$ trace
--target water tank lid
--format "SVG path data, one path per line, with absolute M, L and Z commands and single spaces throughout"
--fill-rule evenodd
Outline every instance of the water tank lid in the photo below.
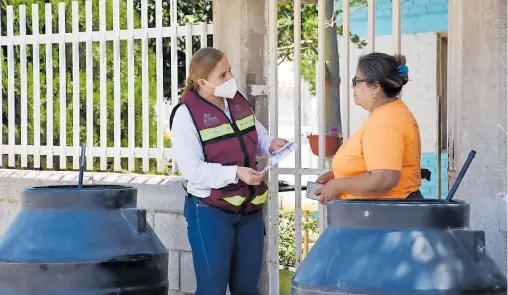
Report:
M 80 188 L 76 185 L 61 185 L 57 186 L 31 187 L 24 190 L 21 199 L 21 203 L 22 209 L 32 210 L 43 209 L 72 209 L 76 210 L 87 209 L 107 209 L 130 208 L 136 207 L 137 199 L 137 189 L 130 186 L 114 185 L 85 185 Z
M 469 227 L 470 205 L 464 201 L 456 200 L 449 202 L 438 200 L 429 199 L 425 200 L 389 199 L 360 199 L 356 200 L 344 200 L 329 202 L 327 210 L 328 226 L 363 228 L 409 229 L 424 228 L 465 228 Z

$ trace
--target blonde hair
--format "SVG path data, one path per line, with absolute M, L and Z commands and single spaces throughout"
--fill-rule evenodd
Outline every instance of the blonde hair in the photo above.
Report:
M 194 54 L 191 60 L 189 68 L 189 75 L 186 82 L 186 85 L 183 91 L 182 96 L 184 96 L 190 92 L 199 89 L 198 80 L 207 78 L 216 66 L 222 59 L 225 56 L 223 52 L 217 49 L 209 47 L 207 47 L 199 50 Z

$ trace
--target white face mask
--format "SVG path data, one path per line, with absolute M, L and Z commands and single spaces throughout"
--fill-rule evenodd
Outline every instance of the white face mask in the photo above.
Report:
M 215 89 L 214 93 L 212 93 L 205 88 L 208 92 L 218 97 L 220 97 L 232 99 L 236 94 L 238 90 L 236 82 L 234 78 L 231 78 L 231 79 L 222 84 L 218 86 L 215 86 L 205 80 L 202 80 L 211 86 L 215 88 Z

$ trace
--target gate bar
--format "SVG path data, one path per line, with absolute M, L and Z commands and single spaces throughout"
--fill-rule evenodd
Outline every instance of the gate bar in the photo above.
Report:
M 278 137 L 278 117 L 277 119 L 278 110 L 278 35 L 277 22 L 278 0 L 269 0 L 268 7 L 268 29 L 269 61 L 268 65 L 269 85 L 269 134 L 273 137 Z M 268 247 L 269 249 L 268 268 L 269 272 L 269 294 L 278 295 L 279 291 L 279 257 L 278 248 L 279 244 L 278 231 L 278 211 L 279 207 L 278 194 L 278 175 L 277 169 L 271 169 L 269 173 L 269 239 Z
M 343 135 L 343 144 L 349 139 L 350 135 L 350 70 L 350 5 L 349 0 L 343 0 L 343 17 L 344 21 L 343 26 L 343 40 L 345 48 L 345 66 L 343 84 L 344 94 L 342 100 L 344 119 L 342 123 Z
M 319 111 L 318 126 L 319 130 L 318 137 L 319 147 L 318 166 L 320 169 L 324 169 L 325 157 L 324 159 L 325 143 L 325 133 L 323 133 L 325 126 L 325 112 L 324 108 L 325 104 L 325 93 L 324 89 L 325 77 L 325 7 L 325 0 L 318 0 L 318 57 L 316 79 L 316 91 L 318 103 L 318 113 Z
M 376 0 L 368 0 L 368 45 L 371 51 L 371 52 L 375 52 L 375 5 Z
M 302 169 L 301 156 L 302 158 L 301 139 L 301 63 L 300 65 L 301 57 L 301 0 L 294 0 L 294 109 L 295 127 L 294 132 L 296 148 L 295 153 L 295 165 L 296 169 Z M 301 206 L 302 202 L 301 193 L 301 174 L 295 174 L 295 237 L 295 252 L 296 267 L 298 267 L 301 262 L 302 244 L 302 210 Z
M 318 59 L 316 77 L 316 91 L 318 103 L 319 120 L 318 144 L 319 148 L 318 165 L 318 169 L 325 170 L 325 140 L 327 132 L 325 122 L 325 101 L 326 97 L 325 86 L 325 82 L 326 78 L 325 73 L 325 37 L 326 11 L 325 13 L 326 5 L 326 0 L 318 0 Z M 326 207 L 319 204 L 318 209 L 320 213 L 319 224 L 319 229 L 321 235 L 326 227 Z
M 395 44 L 395 50 L 396 54 L 400 54 L 401 52 L 401 0 L 392 0 L 392 34 L 394 38 Z

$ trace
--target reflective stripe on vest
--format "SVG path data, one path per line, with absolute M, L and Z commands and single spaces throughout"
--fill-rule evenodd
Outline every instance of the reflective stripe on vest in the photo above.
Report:
M 200 134 L 203 142 L 209 141 L 209 140 L 223 136 L 230 134 L 234 134 L 234 131 L 230 124 L 226 123 L 216 127 L 205 129 L 200 131 Z
M 250 115 L 242 119 L 236 121 L 236 125 L 237 125 L 239 130 L 242 131 L 252 127 L 255 126 L 255 122 L 254 115 Z
M 245 200 L 246 199 L 245 197 L 237 196 L 232 196 L 234 197 L 230 197 L 224 198 L 225 201 L 235 206 L 241 206 Z M 264 193 L 258 196 L 251 201 L 252 204 L 256 205 L 260 205 L 266 202 L 268 194 L 268 190 L 267 189 Z
M 245 198 L 240 196 L 232 196 L 234 197 L 230 197 L 224 198 L 224 200 L 231 204 L 235 206 L 241 206 L 242 204 L 245 200 Z
M 256 197 L 251 203 L 255 205 L 260 205 L 266 202 L 266 201 L 268 194 L 268 190 L 266 190 L 263 194 Z

